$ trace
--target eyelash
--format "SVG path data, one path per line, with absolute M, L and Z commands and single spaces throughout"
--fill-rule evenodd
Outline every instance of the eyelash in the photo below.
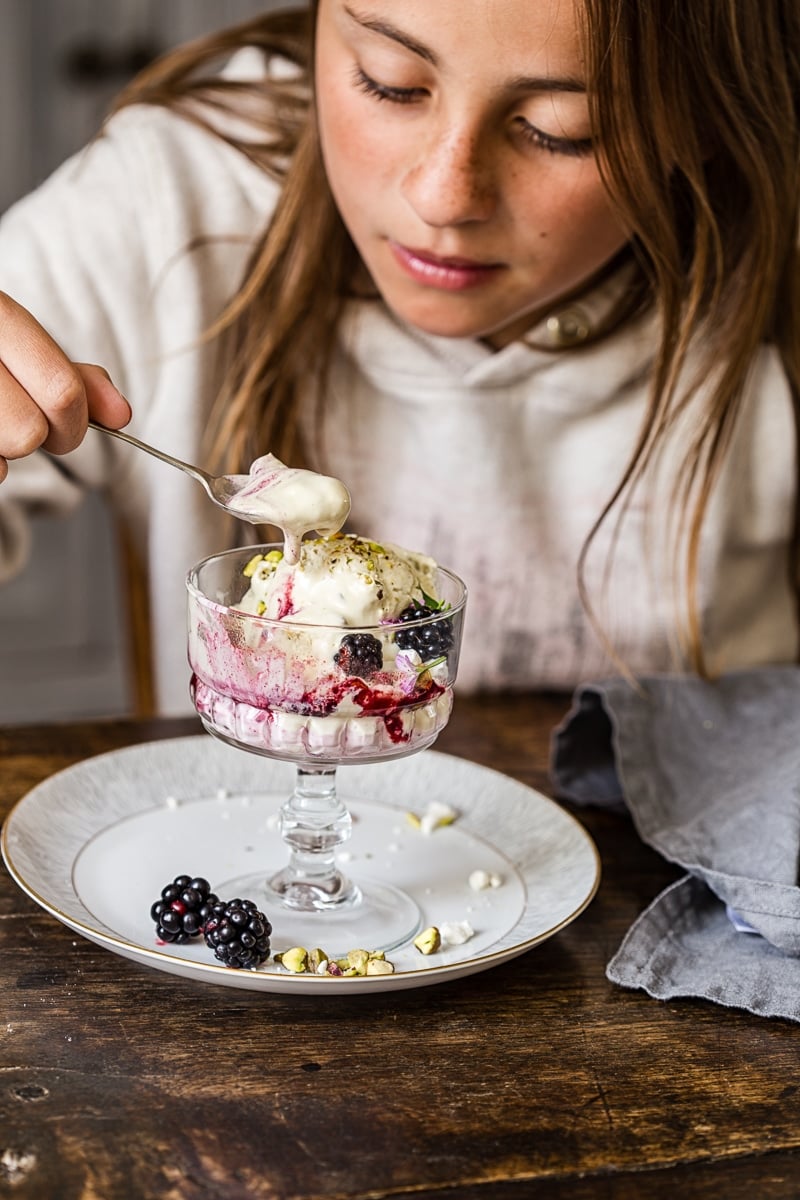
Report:
M 564 155 L 572 157 L 584 157 L 590 155 L 594 148 L 594 142 L 592 138 L 580 139 L 557 138 L 547 134 L 532 125 L 521 117 L 517 119 L 517 127 L 522 137 L 536 146 L 550 153 Z
M 360 67 L 356 67 L 354 71 L 354 80 L 357 88 L 366 94 L 380 101 L 388 101 L 403 105 L 413 103 L 419 96 L 424 94 L 424 89 L 404 88 L 396 88 L 383 85 L 366 75 Z
M 535 146 L 549 153 L 583 158 L 592 152 L 594 145 L 592 138 L 580 139 L 556 138 L 534 127 L 522 117 L 517 117 L 516 122 L 517 128 L 524 139 Z M 354 69 L 354 85 L 367 95 L 380 102 L 386 101 L 401 105 L 409 105 L 425 94 L 425 90 L 420 88 L 397 88 L 381 84 L 365 74 L 359 66 Z

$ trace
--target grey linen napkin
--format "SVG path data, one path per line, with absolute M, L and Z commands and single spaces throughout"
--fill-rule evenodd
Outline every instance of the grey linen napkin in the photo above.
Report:
M 559 795 L 577 804 L 626 805 L 641 839 L 688 873 L 660 894 L 635 922 L 607 967 L 608 978 L 625 987 L 642 988 L 658 999 L 692 995 L 762 1015 L 800 1020 L 800 723 L 800 669 L 791 666 L 737 672 L 713 682 L 678 676 L 657 676 L 639 680 L 636 687 L 620 678 L 578 688 L 572 709 L 553 735 L 551 769 Z

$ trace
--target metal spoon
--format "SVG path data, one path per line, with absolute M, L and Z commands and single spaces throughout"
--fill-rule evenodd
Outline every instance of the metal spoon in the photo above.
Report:
M 265 519 L 263 513 L 257 514 L 238 507 L 233 511 L 230 506 L 231 502 L 249 481 L 249 475 L 229 475 L 213 476 L 201 469 L 165 453 L 125 432 L 105 427 L 90 420 L 89 426 L 98 431 L 128 443 L 189 475 L 202 485 L 212 501 L 230 513 L 242 519 L 256 523 L 262 523 Z
M 350 512 L 350 496 L 346 486 L 337 479 L 299 468 L 289 468 L 272 455 L 263 456 L 252 464 L 250 473 L 215 476 L 159 450 L 127 433 L 90 422 L 90 427 L 134 446 L 187 474 L 201 484 L 211 500 L 233 516 L 257 525 L 274 525 L 282 530 L 285 544 L 284 557 L 288 563 L 299 561 L 301 538 L 315 530 L 320 536 L 330 536 L 342 528 Z

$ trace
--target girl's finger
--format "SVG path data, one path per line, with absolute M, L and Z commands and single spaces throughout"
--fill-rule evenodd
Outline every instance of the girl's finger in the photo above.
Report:
M 47 428 L 36 442 L 55 453 L 65 453 L 78 445 L 84 435 L 87 417 L 87 397 L 82 376 L 57 344 L 29 312 L 4 293 L 0 293 L 0 359 L 7 374 L 13 378 L 35 407 L 39 409 Z M 42 429 L 39 423 L 29 411 L 28 420 L 22 419 L 18 429 L 21 434 L 30 436 L 35 428 Z M 13 404 L 12 390 L 5 385 L 6 404 Z M 15 409 L 22 418 L 20 403 L 15 403 Z
M 108 428 L 120 428 L 127 424 L 131 418 L 131 409 L 129 403 L 114 384 L 104 367 L 94 364 L 76 363 L 76 367 L 82 377 L 87 397 L 89 417 Z
M 33 452 L 43 445 L 50 433 L 50 428 L 44 413 L 14 376 L 0 362 L 0 456 L 7 460 L 21 458 Z

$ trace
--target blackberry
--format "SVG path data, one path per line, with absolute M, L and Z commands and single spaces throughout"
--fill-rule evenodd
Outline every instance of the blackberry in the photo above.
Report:
M 415 650 L 424 663 L 447 654 L 453 643 L 452 619 L 443 619 L 430 624 L 413 628 L 398 630 L 395 636 L 396 645 L 404 650 Z M 398 622 L 403 624 L 433 616 L 438 610 L 426 604 L 412 603 L 397 617 Z
M 212 907 L 211 913 L 203 928 L 205 944 L 214 951 L 215 957 L 228 967 L 237 968 L 255 968 L 269 957 L 270 949 L 270 935 L 273 929 L 266 916 L 258 910 L 256 904 L 250 900 L 237 898 L 226 902 L 218 900 Z
M 156 926 L 156 935 L 162 942 L 183 944 L 202 933 L 203 926 L 210 915 L 212 905 L 218 903 L 218 897 L 211 892 L 210 885 L 205 878 L 180 875 L 162 889 L 160 898 L 151 906 L 150 915 Z
M 334 656 L 334 661 L 346 675 L 367 679 L 375 672 L 380 670 L 383 664 L 383 655 L 381 642 L 374 636 L 368 633 L 344 635 Z

